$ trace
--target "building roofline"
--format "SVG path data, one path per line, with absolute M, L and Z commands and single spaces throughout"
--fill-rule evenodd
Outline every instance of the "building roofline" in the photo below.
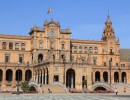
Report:
M 13 35 L 0 34 L 0 38 L 13 39 L 19 39 L 24 40 L 28 40 L 32 37 L 30 36 L 25 36 Z
M 74 39 L 69 40 L 73 43 L 93 43 L 96 44 L 105 43 L 107 42 L 96 40 L 84 40 Z

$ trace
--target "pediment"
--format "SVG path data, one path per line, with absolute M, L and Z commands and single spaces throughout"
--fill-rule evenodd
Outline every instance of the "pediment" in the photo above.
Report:
M 46 22 L 45 21 L 44 26 L 53 27 L 60 27 L 60 24 L 59 23 L 52 20 L 48 22 Z
M 57 27 L 58 25 L 54 23 L 51 23 L 47 26 L 52 27 Z

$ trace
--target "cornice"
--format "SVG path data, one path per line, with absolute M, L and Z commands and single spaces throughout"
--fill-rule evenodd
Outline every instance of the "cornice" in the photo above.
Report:
M 95 40 L 81 40 L 71 39 L 71 41 L 70 39 L 71 43 L 78 43 L 91 44 L 105 44 L 107 42 Z
M 14 35 L 10 35 L 0 34 L 0 38 L 7 39 L 15 39 L 26 40 L 30 40 L 31 38 L 31 36 L 22 36 Z

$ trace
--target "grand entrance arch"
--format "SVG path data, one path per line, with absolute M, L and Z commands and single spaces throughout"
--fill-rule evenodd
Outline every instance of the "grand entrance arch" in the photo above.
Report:
M 68 69 L 66 72 L 66 87 L 71 88 L 75 88 L 75 70 L 73 69 Z

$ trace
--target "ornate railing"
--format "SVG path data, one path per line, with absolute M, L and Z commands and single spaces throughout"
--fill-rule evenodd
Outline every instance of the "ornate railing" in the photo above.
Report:
M 11 66 L 12 67 L 17 67 L 19 65 L 16 63 L 0 63 L 0 66 L 4 67 L 2 66 L 9 67 Z M 27 63 L 21 63 L 20 62 L 19 67 L 22 66 L 27 66 Z M 32 66 L 32 64 L 28 65 L 31 66 Z
M 6 85 L 11 85 L 12 81 L 6 81 Z
M 109 87 L 110 85 L 106 82 L 101 82 L 103 83 L 99 82 L 96 82 L 96 83 L 92 85 L 92 87 L 99 86 L 105 86 Z
M 99 82 L 96 82 L 96 83 L 92 85 L 92 87 L 93 91 L 96 87 L 101 86 L 107 89 L 107 90 L 111 90 L 115 91 L 115 88 L 111 87 L 110 84 L 109 84 L 106 82 L 101 82 L 103 83 Z

